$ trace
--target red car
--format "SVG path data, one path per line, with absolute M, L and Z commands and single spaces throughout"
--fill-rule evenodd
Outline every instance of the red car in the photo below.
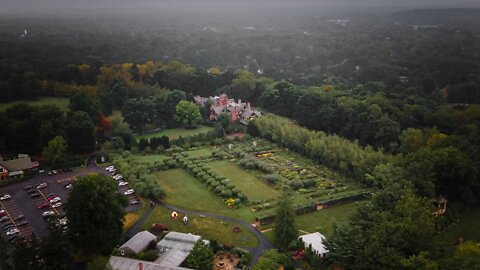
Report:
M 0 217 L 2 217 L 6 215 L 7 215 L 6 211 L 2 209 L 0 209 Z
M 39 209 L 48 209 L 52 206 L 51 205 L 47 203 L 42 203 L 44 204 L 40 204 L 40 205 L 36 207 Z

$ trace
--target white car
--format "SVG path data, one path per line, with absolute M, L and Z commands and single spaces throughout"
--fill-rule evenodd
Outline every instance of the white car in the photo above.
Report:
M 68 220 L 66 216 L 65 218 L 59 220 L 59 224 L 63 226 L 67 225 Z
M 15 228 L 13 229 L 12 229 L 6 232 L 6 234 L 7 236 L 14 235 L 20 232 L 19 231 L 19 230 Z
M 36 186 L 38 187 L 35 188 L 39 189 L 44 188 L 48 186 L 48 184 L 44 182 L 45 183 L 42 183 Z
M 74 186 L 70 183 L 71 184 L 68 184 L 64 187 L 67 189 L 72 189 L 73 187 Z
M 104 169 L 107 171 L 109 171 L 114 169 L 114 168 L 113 164 L 112 166 L 109 166 Z
M 129 195 L 134 193 L 134 189 L 130 189 L 126 191 L 125 190 L 124 195 Z
M 52 198 L 50 201 L 49 199 L 50 203 L 56 203 L 60 201 L 62 199 L 59 197 L 56 197 Z
M 58 202 L 52 205 L 53 208 L 57 208 L 61 206 L 63 204 L 60 202 Z
M 124 182 L 122 181 L 118 183 L 118 185 L 119 187 L 124 186 L 128 184 L 128 182 Z
M 11 195 L 7 194 L 5 194 L 1 197 L 0 198 L 1 201 L 11 199 Z
M 44 217 L 53 216 L 55 215 L 55 212 L 53 211 L 46 211 L 42 213 L 43 218 Z

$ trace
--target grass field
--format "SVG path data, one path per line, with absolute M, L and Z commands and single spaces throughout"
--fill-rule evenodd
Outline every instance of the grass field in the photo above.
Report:
M 268 185 L 254 175 L 243 169 L 236 164 L 232 162 L 227 160 L 217 161 L 207 164 L 207 166 L 213 170 L 217 174 L 227 178 L 239 189 L 246 194 L 249 200 L 262 200 L 269 199 L 273 197 L 281 196 L 281 192 Z
M 165 191 L 166 195 L 163 201 L 170 204 L 183 208 L 188 209 L 222 214 L 242 219 L 248 221 L 253 221 L 255 214 L 245 207 L 238 209 L 229 209 L 221 199 L 211 192 L 199 181 L 182 169 L 171 169 L 173 170 L 162 171 L 155 174 L 160 187 Z
M 204 148 L 206 147 L 195 150 L 187 151 L 188 154 L 190 158 L 198 158 L 203 157 L 210 156 L 212 152 L 211 149 L 212 148 Z
M 185 128 L 170 129 L 162 130 L 157 132 L 146 134 L 140 135 L 136 135 L 135 137 L 138 141 L 139 139 L 144 138 L 148 139 L 154 137 L 167 136 L 171 139 L 175 139 L 181 136 L 183 137 L 188 136 L 194 135 L 207 132 L 213 129 L 212 127 L 201 126 L 196 129 L 183 129 Z
M 135 159 L 142 163 L 153 163 L 158 161 L 162 161 L 168 157 L 164 155 L 135 155 Z
M 258 239 L 253 234 L 243 227 L 237 224 L 227 223 L 220 219 L 195 216 L 189 216 L 189 221 L 187 225 L 184 225 L 182 221 L 183 216 L 180 212 L 180 218 L 176 219 L 172 219 L 170 216 L 171 212 L 164 208 L 156 207 L 150 216 L 142 226 L 142 230 L 147 230 L 155 223 L 168 225 L 168 230 L 189 233 L 193 233 L 201 236 L 206 239 L 212 240 L 216 240 L 221 243 L 243 247 L 255 247 L 258 243 Z M 240 233 L 235 233 L 231 230 L 235 227 L 240 227 L 241 229 Z
M 41 97 L 41 98 L 34 100 L 23 100 L 15 101 L 7 103 L 0 103 L 0 111 L 4 111 L 9 108 L 17 104 L 24 103 L 34 106 L 48 105 L 51 104 L 56 105 L 61 109 L 64 111 L 68 110 L 69 103 L 69 99 L 67 98 L 45 97 Z
M 465 240 L 471 240 L 475 241 L 480 242 L 480 230 L 477 228 L 480 228 L 480 208 L 474 208 L 467 211 L 465 211 L 459 214 L 459 221 L 457 225 L 443 234 L 439 235 L 439 238 L 448 242 L 455 243 L 461 236 Z

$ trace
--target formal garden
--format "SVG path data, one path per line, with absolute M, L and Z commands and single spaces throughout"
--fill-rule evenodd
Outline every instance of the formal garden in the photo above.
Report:
M 243 139 L 229 140 L 217 139 L 212 143 L 196 143 L 188 149 L 181 148 L 173 143 L 172 147 L 166 150 L 130 154 L 126 158 L 150 174 L 154 175 L 157 185 L 162 189 L 164 194 L 163 201 L 172 205 L 187 209 L 216 213 L 239 218 L 253 223 L 266 224 L 273 220 L 273 215 L 277 201 L 284 191 L 291 191 L 296 214 L 300 215 L 321 209 L 358 200 L 368 196 L 368 190 L 356 182 L 310 160 L 298 154 L 288 150 L 266 140 L 247 136 Z

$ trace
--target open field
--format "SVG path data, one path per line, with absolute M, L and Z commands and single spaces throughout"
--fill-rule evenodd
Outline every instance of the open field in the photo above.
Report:
M 140 140 L 140 139 L 144 138 L 148 139 L 154 137 L 168 136 L 171 139 L 176 139 L 181 136 L 183 136 L 182 137 L 195 135 L 200 133 L 204 133 L 209 131 L 213 129 L 212 127 L 202 126 L 201 126 L 196 129 L 186 129 L 182 128 L 170 129 L 163 130 L 156 132 L 147 134 L 137 135 L 135 136 L 136 140 Z
M 182 221 L 183 215 L 179 212 L 180 218 L 176 219 L 171 218 L 169 210 L 160 207 L 156 207 L 151 215 L 142 226 L 142 230 L 148 230 L 154 223 L 167 225 L 169 230 L 181 232 L 192 233 L 200 235 L 206 239 L 212 240 L 216 240 L 221 243 L 243 247 L 254 247 L 258 245 L 258 239 L 249 231 L 245 228 L 239 225 L 226 222 L 220 219 L 195 216 L 189 216 L 189 221 L 187 225 L 184 225 Z M 235 233 L 231 230 L 235 227 L 240 227 L 242 231 Z
M 238 209 L 229 209 L 224 202 L 212 192 L 211 192 L 199 181 L 183 169 L 171 169 L 173 170 L 162 171 L 155 174 L 160 187 L 165 191 L 166 195 L 163 201 L 170 204 L 183 208 L 188 209 L 222 214 L 243 219 L 247 221 L 253 221 L 255 214 L 245 207 Z
M 15 101 L 7 103 L 0 103 L 0 111 L 4 111 L 9 108 L 17 104 L 24 103 L 34 106 L 48 105 L 52 104 L 57 106 L 64 111 L 68 111 L 69 102 L 68 98 L 45 97 L 40 98 L 35 100 L 23 100 Z
M 243 169 L 236 164 L 230 161 L 226 160 L 217 161 L 207 164 L 207 167 L 211 168 L 214 172 L 221 176 L 228 178 L 236 187 L 246 194 L 249 200 L 264 200 L 272 198 L 281 196 L 282 192 L 273 188 L 265 183 L 254 175 Z

